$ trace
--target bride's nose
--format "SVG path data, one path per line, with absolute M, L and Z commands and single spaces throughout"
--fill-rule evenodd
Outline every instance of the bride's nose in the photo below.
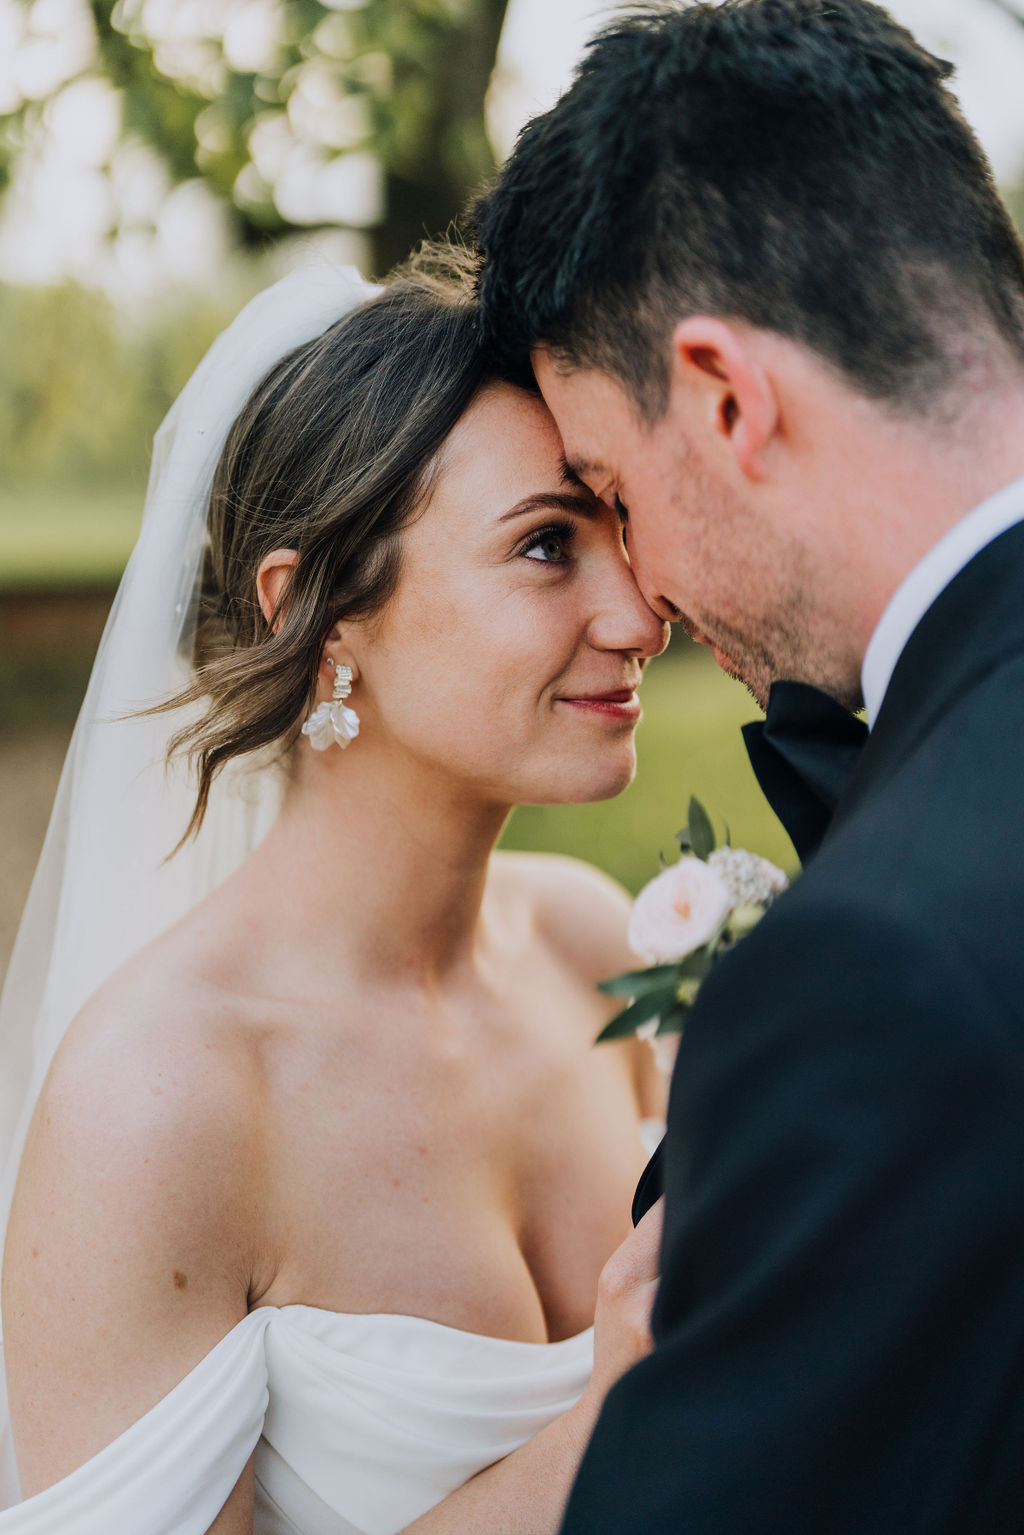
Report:
M 641 658 L 651 658 L 663 652 L 668 644 L 670 633 L 669 625 L 647 604 L 627 563 L 623 561 L 616 569 L 614 577 L 601 582 L 594 594 L 594 607 L 588 626 L 588 640 L 596 648 L 630 653 Z

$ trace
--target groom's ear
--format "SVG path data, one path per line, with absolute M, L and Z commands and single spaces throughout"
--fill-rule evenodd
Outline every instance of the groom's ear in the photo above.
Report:
M 779 406 L 771 378 L 759 361 L 756 348 L 746 331 L 718 318 L 697 316 L 680 322 L 673 332 L 674 365 L 688 394 L 696 397 L 703 420 L 714 440 L 731 453 L 742 474 L 749 480 L 760 481 L 765 477 L 767 450 L 779 427 Z

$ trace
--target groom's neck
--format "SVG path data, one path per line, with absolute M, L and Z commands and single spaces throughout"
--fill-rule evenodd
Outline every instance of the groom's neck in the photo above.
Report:
M 822 614 L 831 612 L 836 629 L 847 635 L 850 674 L 858 675 L 868 643 L 884 611 L 898 588 L 935 545 L 976 507 L 1004 487 L 1024 477 L 1024 376 L 1003 372 L 980 382 L 957 402 L 922 419 L 900 417 L 862 401 L 862 410 L 835 419 L 835 452 L 818 467 L 823 479 L 816 498 L 823 506 L 834 495 L 828 558 L 832 571 L 823 574 L 820 590 Z

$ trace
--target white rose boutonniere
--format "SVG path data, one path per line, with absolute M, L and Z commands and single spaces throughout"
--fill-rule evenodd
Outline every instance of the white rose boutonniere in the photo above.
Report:
M 718 932 L 734 905 L 729 888 L 711 864 L 694 857 L 684 857 L 675 865 L 665 869 L 640 892 L 635 903 L 628 931 L 629 947 L 636 956 L 650 965 L 671 964 L 705 944 Z
M 625 973 L 599 985 L 604 994 L 625 999 L 627 1004 L 598 1037 L 598 1043 L 637 1033 L 654 1043 L 655 1038 L 680 1033 L 702 983 L 716 961 L 752 929 L 789 883 L 783 871 L 756 854 L 727 845 L 717 846 L 712 823 L 700 801 L 691 798 L 687 828 L 676 835 L 682 855 L 677 863 L 664 869 L 637 896 L 629 928 L 629 946 L 648 968 Z

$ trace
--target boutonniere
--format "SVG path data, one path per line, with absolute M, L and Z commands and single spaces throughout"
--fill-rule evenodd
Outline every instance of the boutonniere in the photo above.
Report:
M 695 797 L 690 800 L 688 826 L 675 836 L 681 852 L 677 862 L 664 868 L 637 896 L 629 927 L 629 946 L 646 968 L 629 971 L 600 984 L 599 989 L 607 995 L 626 1000 L 626 1005 L 598 1036 L 598 1042 L 620 1039 L 633 1034 L 649 1039 L 679 1034 L 704 980 L 718 959 L 751 931 L 788 883 L 785 873 L 767 860 L 746 850 L 718 844 L 712 823 L 703 805 Z

